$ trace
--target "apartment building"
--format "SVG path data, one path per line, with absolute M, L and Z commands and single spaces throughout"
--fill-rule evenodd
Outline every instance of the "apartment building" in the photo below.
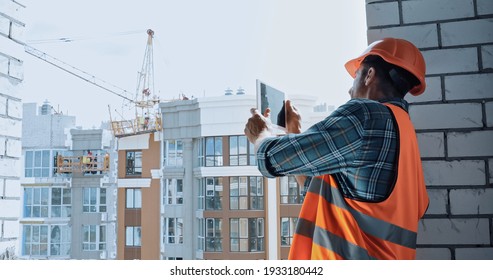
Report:
M 115 157 L 112 147 L 111 132 L 100 129 L 81 129 L 75 127 L 75 117 L 56 113 L 47 101 L 39 109 L 35 103 L 24 104 L 23 117 L 23 124 L 21 193 L 19 257 L 24 259 L 116 259 L 116 186 L 114 176 L 110 171 L 115 165 L 112 161 Z
M 257 168 L 253 146 L 249 144 L 243 132 L 246 121 L 250 116 L 250 108 L 256 107 L 256 99 L 254 95 L 247 95 L 238 94 L 178 101 L 160 104 L 163 122 L 161 169 L 161 205 L 160 220 L 161 224 L 160 255 L 161 259 L 286 259 L 300 208 L 304 190 L 290 177 L 271 179 L 263 178 Z M 315 100 L 305 96 L 291 97 L 304 117 L 303 129 L 325 116 L 328 112 L 313 112 Z

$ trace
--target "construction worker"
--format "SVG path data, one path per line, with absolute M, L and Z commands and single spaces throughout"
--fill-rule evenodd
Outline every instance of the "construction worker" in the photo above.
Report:
M 279 136 L 273 135 L 268 118 L 254 109 L 245 127 L 245 135 L 255 145 L 259 171 L 269 178 L 294 174 L 299 184 L 304 185 L 307 189 L 290 250 L 289 259 L 415 259 L 418 222 L 428 208 L 428 199 L 415 132 L 407 111 L 409 105 L 404 99 L 405 94 L 421 95 L 425 89 L 425 64 L 422 54 L 412 43 L 401 39 L 387 38 L 371 44 L 363 54 L 345 64 L 345 68 L 355 80 L 349 92 L 351 99 L 322 121 L 301 133 L 300 114 L 290 101 L 286 101 L 287 135 Z

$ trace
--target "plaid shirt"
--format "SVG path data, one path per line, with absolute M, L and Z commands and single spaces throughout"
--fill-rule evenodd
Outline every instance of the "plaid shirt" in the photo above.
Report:
M 272 177 L 288 175 L 304 175 L 308 176 L 305 186 L 309 185 L 310 177 L 326 174 L 332 174 L 339 185 L 345 197 L 358 200 L 369 201 L 381 201 L 388 197 L 396 178 L 396 163 L 398 152 L 398 144 L 397 129 L 394 118 L 389 108 L 380 103 L 389 103 L 399 106 L 408 112 L 408 103 L 402 99 L 387 99 L 379 102 L 367 99 L 352 99 L 340 107 L 324 120 L 316 124 L 301 134 L 289 134 L 284 136 L 265 139 L 260 145 L 257 152 L 257 161 L 260 172 L 267 177 Z

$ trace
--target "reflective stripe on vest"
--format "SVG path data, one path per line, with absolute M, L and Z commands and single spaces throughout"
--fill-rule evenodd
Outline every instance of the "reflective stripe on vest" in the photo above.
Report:
M 399 127 L 399 142 L 400 146 L 398 162 L 398 171 L 396 183 L 392 192 L 386 200 L 377 203 L 371 202 L 362 202 L 344 198 L 335 181 L 331 175 L 316 177 L 311 180 L 309 188 L 303 204 L 290 252 L 289 259 L 414 259 L 415 255 L 418 221 L 424 213 L 429 203 L 421 167 L 421 162 L 414 129 L 406 112 L 397 106 L 385 104 L 391 109 Z

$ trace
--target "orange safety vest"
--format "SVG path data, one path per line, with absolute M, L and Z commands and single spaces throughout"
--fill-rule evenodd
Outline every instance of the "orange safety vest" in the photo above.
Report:
M 423 175 L 419 151 L 415 131 L 408 114 L 402 109 L 390 104 L 384 104 L 391 109 L 397 122 L 399 134 L 399 148 L 397 180 L 390 196 L 382 202 L 364 202 L 346 198 L 342 194 L 334 178 L 330 175 L 314 177 L 311 182 L 302 207 L 292 245 L 290 250 L 289 259 L 415 259 L 418 222 L 425 212 L 429 202 Z

